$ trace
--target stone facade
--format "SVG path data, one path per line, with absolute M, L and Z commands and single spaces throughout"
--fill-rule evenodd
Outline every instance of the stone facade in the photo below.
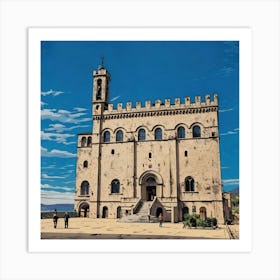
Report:
M 108 104 L 110 76 L 109 72 L 102 66 L 93 72 L 93 96 L 92 105 L 93 127 L 92 133 L 78 134 L 76 181 L 75 209 L 79 214 L 94 218 L 110 218 L 114 219 L 129 215 L 140 213 L 144 209 L 152 216 L 158 216 L 161 211 L 167 221 L 177 222 L 181 221 L 184 213 L 195 213 L 203 217 L 216 217 L 219 223 L 224 223 L 223 203 L 220 164 L 219 136 L 218 127 L 218 97 L 215 93 L 213 100 L 208 94 L 203 101 L 197 96 L 194 103 L 188 96 L 183 100 L 176 98 L 174 104 L 168 98 L 163 102 L 157 99 L 154 104 L 147 100 L 143 107 L 139 101 L 134 109 L 130 101 L 124 106 L 120 102 L 115 109 L 112 104 Z

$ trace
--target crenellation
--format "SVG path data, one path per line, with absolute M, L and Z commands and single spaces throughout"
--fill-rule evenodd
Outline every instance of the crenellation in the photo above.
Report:
M 145 106 L 148 110 L 151 106 L 151 102 L 152 101 L 148 100 L 146 101 L 145 102 Z
M 142 102 L 138 101 L 136 103 L 136 109 L 141 109 L 141 103 Z
M 113 111 L 113 104 L 108 104 L 108 110 L 109 112 Z
M 122 103 L 118 103 L 117 107 L 117 111 L 122 111 L 122 106 L 123 104 Z
M 191 101 L 190 97 L 186 97 L 185 100 L 185 104 L 186 106 L 190 106 L 191 102 Z
M 133 107 L 132 102 L 127 102 L 123 108 L 123 103 L 118 103 L 115 110 L 113 104 L 108 104 L 108 109 L 104 111 L 105 115 L 113 113 L 137 112 L 145 112 L 149 110 L 153 111 L 159 109 L 163 110 L 168 109 L 170 110 L 175 109 L 191 110 L 190 113 L 208 112 L 207 107 L 215 106 L 214 107 L 218 106 L 218 95 L 215 93 L 212 101 L 210 94 L 205 94 L 205 102 L 202 102 L 201 96 L 195 96 L 194 102 L 192 102 L 190 97 L 184 97 L 184 103 L 181 103 L 181 98 L 175 98 L 174 103 L 172 105 L 170 99 L 167 99 L 163 102 L 159 99 L 153 103 L 149 100 L 145 100 L 145 106 L 142 106 L 141 102 L 139 101 L 136 102 L 136 107 Z M 195 109 L 195 111 L 191 109 Z
M 158 99 L 157 101 L 156 99 L 155 106 L 154 107 L 158 109 L 159 108 L 160 108 L 162 102 L 160 102 L 162 101 Z
M 175 98 L 175 107 L 179 107 L 181 105 L 181 101 L 180 98 Z
M 170 107 L 170 99 L 165 99 L 165 107 L 168 108 Z
M 126 106 L 127 111 L 131 111 L 132 107 L 132 102 L 128 102 L 127 101 Z
M 205 97 L 205 103 L 206 105 L 210 105 L 211 101 L 210 95 L 208 94 L 206 94 Z
M 210 102 L 214 105 L 218 105 L 218 95 L 216 92 L 214 95 L 214 102 Z

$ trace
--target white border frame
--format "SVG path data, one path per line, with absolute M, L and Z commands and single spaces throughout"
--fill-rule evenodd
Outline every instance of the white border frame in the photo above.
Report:
M 250 252 L 252 244 L 252 211 L 251 203 L 252 197 L 251 193 L 252 179 L 252 149 L 248 149 L 252 140 L 252 99 L 251 80 L 252 63 L 251 30 L 247 28 L 185 28 L 181 27 L 167 28 L 140 28 L 33 28 L 29 28 L 29 73 L 28 77 L 29 89 L 29 186 L 29 252 L 36 252 L 162 252 Z M 240 208 L 241 215 L 240 224 L 240 239 L 236 240 L 130 240 L 92 240 L 88 241 L 82 240 L 65 240 L 61 241 L 40 239 L 40 221 L 38 214 L 40 210 L 40 110 L 40 75 L 41 71 L 40 64 L 40 54 L 41 42 L 50 40 L 57 41 L 131 41 L 135 40 L 146 41 L 152 40 L 175 41 L 239 41 L 240 97 L 240 192 L 241 201 Z M 246 200 L 246 210 L 243 205 Z
M 279 228 L 280 214 L 279 171 L 279 112 L 280 104 L 279 93 L 280 59 L 279 55 L 280 43 L 280 4 L 278 0 L 213 0 L 117 1 L 59 0 L 55 1 L 45 0 L 36 1 L 26 0 L 0 0 L 0 73 L 1 77 L 0 90 L 0 115 L 1 143 L 0 210 L 0 279 L 11 280 L 65 279 L 69 280 L 84 279 L 118 279 L 122 280 L 135 279 L 167 280 L 172 279 L 211 279 L 220 280 L 229 279 L 280 280 L 279 264 L 280 260 Z M 186 254 L 141 254 L 137 253 L 125 254 L 84 254 L 28 253 L 27 170 L 27 64 L 27 27 L 62 27 L 115 26 L 150 26 L 155 25 L 160 26 L 215 27 L 251 27 L 253 34 L 253 161 L 253 245 L 250 253 Z M 265 178 L 270 193 L 269 200 L 264 196 L 263 185 L 259 179 L 259 173 Z M 272 230 L 268 229 L 258 222 L 258 218 L 265 219 L 269 225 L 273 225 Z M 261 133 L 265 127 L 271 134 L 269 142 L 265 133 Z M 13 181 L 13 188 L 9 187 L 11 177 Z M 19 137 L 10 137 L 16 131 Z M 139 267 L 139 263 L 152 264 Z M 16 207 L 10 208 L 11 200 Z M 13 217 L 19 217 L 16 224 Z M 233 264 L 235 269 L 230 269 Z

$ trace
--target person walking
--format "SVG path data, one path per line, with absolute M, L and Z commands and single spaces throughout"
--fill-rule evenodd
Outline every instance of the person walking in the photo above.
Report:
M 65 228 L 68 228 L 68 221 L 70 217 L 68 213 L 69 212 L 65 212 L 64 218 Z
M 53 215 L 53 218 L 54 228 L 57 228 L 57 222 L 58 218 L 57 213 L 56 211 Z
M 163 215 L 164 214 L 160 213 L 159 218 L 159 226 L 162 227 L 163 221 Z

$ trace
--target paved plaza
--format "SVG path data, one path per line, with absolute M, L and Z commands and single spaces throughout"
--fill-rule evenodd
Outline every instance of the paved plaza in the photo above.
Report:
M 41 219 L 41 238 L 44 239 L 231 239 L 228 231 L 224 225 L 219 225 L 219 228 L 215 229 L 189 228 L 183 228 L 183 223 L 164 223 L 160 228 L 158 223 L 123 223 L 113 219 L 101 219 L 79 218 L 69 218 L 69 228 L 64 228 L 64 222 L 63 218 L 59 218 L 57 228 L 54 228 L 52 219 Z M 237 225 L 231 226 L 231 230 L 235 232 L 235 236 L 238 236 L 239 229 Z

